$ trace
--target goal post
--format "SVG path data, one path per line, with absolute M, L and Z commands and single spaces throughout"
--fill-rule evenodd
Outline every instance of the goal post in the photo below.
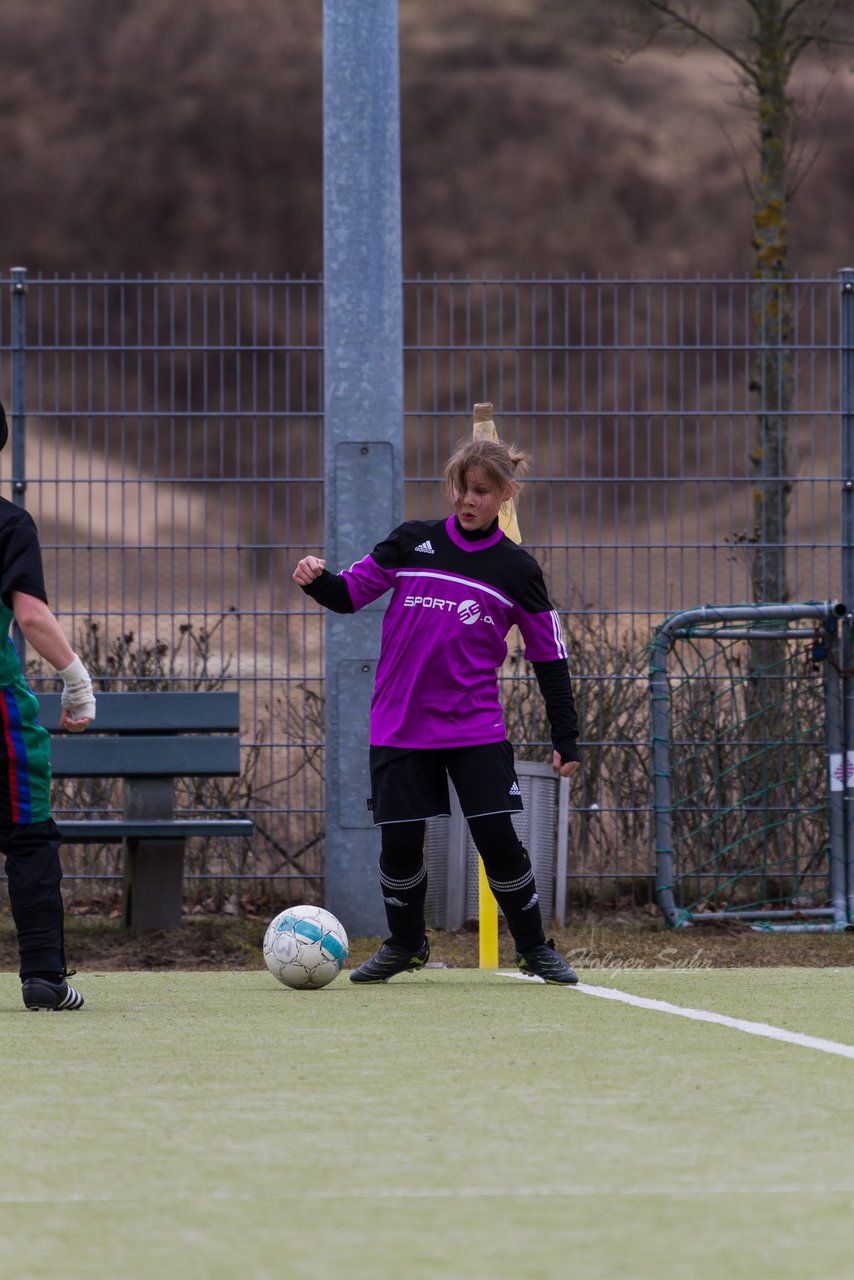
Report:
M 670 927 L 733 919 L 749 922 L 753 927 L 785 931 L 839 930 L 847 927 L 846 890 L 851 873 L 846 853 L 845 799 L 851 785 L 843 731 L 842 674 L 837 655 L 843 604 L 833 601 L 797 604 L 708 606 L 675 614 L 659 627 L 649 648 L 649 673 L 657 900 Z M 757 681 L 765 682 L 761 713 L 755 695 Z M 754 658 L 764 648 L 769 658 L 759 667 Z

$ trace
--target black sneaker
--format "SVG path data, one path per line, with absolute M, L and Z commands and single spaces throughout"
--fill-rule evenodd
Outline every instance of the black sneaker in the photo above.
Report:
M 547 983 L 573 985 L 578 984 L 579 978 L 565 959 L 556 951 L 554 941 L 550 940 L 545 943 L 521 953 L 517 953 L 515 958 L 517 966 L 522 973 L 538 976 Z
M 22 982 L 22 993 L 24 1004 L 28 1010 L 43 1011 L 75 1010 L 81 1008 L 85 1002 L 83 996 L 67 983 L 65 978 L 56 983 L 40 977 L 29 977 Z
M 430 950 L 426 937 L 421 947 L 414 953 L 387 940 L 376 953 L 350 973 L 350 981 L 358 983 L 375 983 L 386 982 L 390 978 L 400 973 L 422 969 L 429 958 Z

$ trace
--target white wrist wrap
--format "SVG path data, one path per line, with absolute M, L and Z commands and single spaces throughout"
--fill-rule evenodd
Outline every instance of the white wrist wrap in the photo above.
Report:
M 95 700 L 91 678 L 79 657 L 75 655 L 72 663 L 66 668 L 57 672 L 64 685 L 61 697 L 61 706 L 70 713 L 74 719 L 93 719 L 95 715 Z

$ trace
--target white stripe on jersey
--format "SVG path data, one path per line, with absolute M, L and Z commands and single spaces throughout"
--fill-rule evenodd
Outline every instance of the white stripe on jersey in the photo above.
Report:
M 482 591 L 496 598 L 512 609 L 514 602 L 496 590 L 477 580 L 473 580 L 447 573 L 423 570 L 396 570 L 396 577 L 425 577 L 454 582 L 464 585 L 468 589 Z
M 559 657 L 568 658 L 568 654 L 563 637 L 561 624 L 559 616 L 557 612 L 552 609 L 551 614 L 553 634 L 558 650 Z

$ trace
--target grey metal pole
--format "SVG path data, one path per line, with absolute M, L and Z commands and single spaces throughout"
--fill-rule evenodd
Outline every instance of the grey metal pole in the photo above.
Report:
M 25 371 L 27 272 L 25 268 L 16 267 L 11 269 L 12 287 L 11 326 L 11 356 L 12 360 L 11 379 L 10 414 L 12 469 L 12 500 L 16 505 L 25 506 L 26 480 L 26 438 Z
M 324 0 L 324 382 L 327 563 L 332 572 L 351 565 L 403 519 L 403 398 L 399 92 L 397 0 Z M 368 767 L 369 711 L 378 654 L 383 600 L 354 615 L 326 615 L 327 722 L 326 904 L 355 936 L 386 932 L 377 870 L 379 843 L 366 802 L 370 793 Z
M 831 624 L 827 626 L 828 659 L 824 669 L 827 748 L 829 775 L 828 810 L 831 905 L 833 909 L 833 920 L 838 927 L 844 928 L 847 920 L 846 897 L 846 810 L 844 772 L 843 762 L 845 758 L 843 689 L 846 681 L 841 677 L 837 656 L 840 646 L 836 627 Z
M 10 408 L 12 502 L 21 507 L 26 507 L 26 385 L 25 381 L 26 339 L 27 272 L 24 267 L 11 268 L 12 287 L 11 312 L 11 383 Z M 25 640 L 18 624 L 14 621 L 12 629 L 13 642 L 24 666 L 26 661 Z
M 843 268 L 840 272 L 840 417 L 842 460 L 842 542 L 841 552 L 842 598 L 848 611 L 843 624 L 842 649 L 842 666 L 845 673 L 850 672 L 854 663 L 854 268 Z M 846 818 L 847 910 L 849 924 L 854 922 L 854 679 L 846 673 L 843 677 L 844 730 L 845 742 L 844 769 Z
M 674 890 L 674 874 L 670 753 L 671 745 L 668 670 L 667 659 L 671 642 L 670 619 L 657 630 L 651 649 L 649 668 L 652 745 L 653 795 L 656 871 L 656 894 L 660 909 L 668 926 L 681 927 L 691 923 L 688 914 L 677 905 Z

